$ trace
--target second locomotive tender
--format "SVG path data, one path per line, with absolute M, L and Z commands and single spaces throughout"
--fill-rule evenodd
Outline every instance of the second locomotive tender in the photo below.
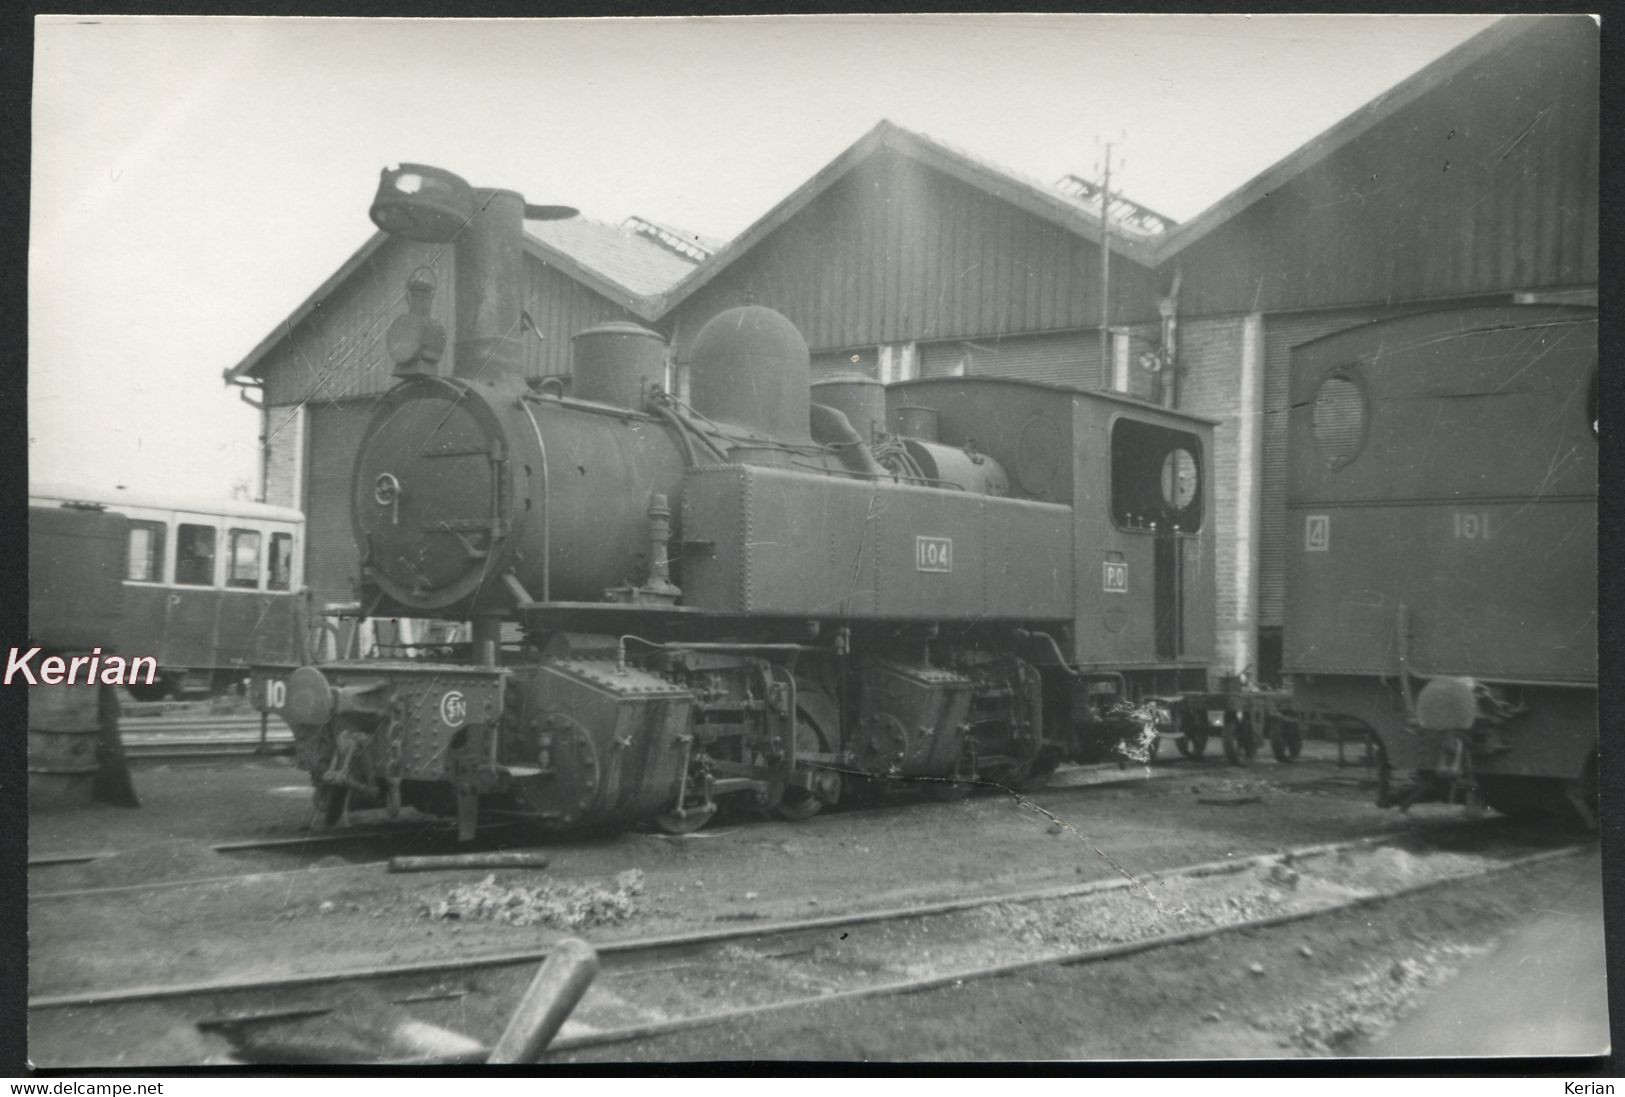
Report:
M 399 379 L 375 414 L 356 461 L 352 505 L 360 557 L 362 614 L 471 621 L 473 641 L 461 661 L 349 660 L 301 668 L 268 689 L 293 729 L 324 813 L 378 802 L 456 816 L 465 838 L 485 808 L 520 814 L 550 828 L 652 822 L 678 832 L 704 824 L 726 797 L 787 818 L 806 818 L 840 797 L 843 786 L 910 779 L 937 796 L 960 796 L 977 780 L 1014 784 L 1043 778 L 1061 759 L 1097 759 L 1144 731 L 1133 702 L 1206 686 L 1214 620 L 1209 421 L 1120 396 L 989 378 L 937 378 L 883 386 L 862 376 L 810 384 L 808 345 L 786 318 L 764 307 L 738 306 L 712 317 L 687 350 L 688 401 L 670 395 L 665 339 L 633 324 L 609 324 L 575 336 L 572 378 L 527 380 L 522 373 L 522 220 L 561 213 L 430 167 L 406 165 L 384 171 L 370 216 L 387 233 L 454 245 L 455 331 L 451 340 L 429 316 L 429 285 L 414 280 L 386 341 Z

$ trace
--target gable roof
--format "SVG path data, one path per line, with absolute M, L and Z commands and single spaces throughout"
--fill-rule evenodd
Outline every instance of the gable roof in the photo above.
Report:
M 1549 17 L 1506 16 L 1374 98 L 1258 174 L 1196 216 L 1174 228 L 1155 245 L 1156 263 L 1170 259 L 1244 210 L 1358 138 L 1411 103 L 1443 85 Z
M 1074 198 L 1046 185 L 883 119 L 864 135 L 664 295 L 661 312 L 668 312 L 709 282 L 768 235 L 788 221 L 858 165 L 883 149 L 894 150 L 1078 235 L 1098 245 L 1103 237 L 1099 215 Z M 1152 237 L 1126 234 L 1115 223 L 1110 242 L 1111 251 L 1148 268 L 1154 261 Z
M 626 227 L 578 217 L 567 220 L 527 223 L 523 243 L 526 253 L 651 323 L 661 314 L 658 295 L 676 285 L 695 268 L 696 262 L 645 234 Z M 252 373 L 265 357 L 325 300 L 364 266 L 389 238 L 380 230 L 363 243 L 345 262 L 253 348 L 242 360 L 222 373 L 228 383 Z M 685 234 L 695 239 L 710 241 L 695 234 Z
M 526 230 L 527 242 L 540 246 L 529 249 L 545 262 L 550 256 L 542 252 L 569 259 L 580 268 L 583 282 L 596 275 L 609 284 L 598 291 L 616 300 L 608 290 L 618 290 L 641 299 L 663 293 L 678 284 L 700 262 L 625 224 L 617 225 L 578 217 L 565 220 L 528 223 Z M 619 300 L 628 309 L 643 316 L 647 304 L 641 301 Z M 699 239 L 693 235 L 670 230 L 684 236 Z

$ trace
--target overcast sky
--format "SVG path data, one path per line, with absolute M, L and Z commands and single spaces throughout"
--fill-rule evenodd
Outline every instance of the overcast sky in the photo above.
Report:
M 220 373 L 240 360 L 372 234 L 367 209 L 381 166 L 405 160 L 446 166 L 478 185 L 519 189 L 530 201 L 570 204 L 603 221 L 638 215 L 719 237 L 733 237 L 884 117 L 1040 181 L 1098 172 L 1101 140 L 1118 143 L 1113 187 L 1173 218 L 1188 219 L 1317 133 L 1492 22 L 1492 18 L 1363 16 L 959 16 L 499 21 L 183 18 L 42 17 L 36 24 L 30 265 L 29 478 L 225 497 L 238 480 L 257 486 L 257 416 L 223 385 Z

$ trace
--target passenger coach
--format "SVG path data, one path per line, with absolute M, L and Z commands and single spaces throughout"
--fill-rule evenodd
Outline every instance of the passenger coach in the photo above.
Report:
M 53 484 L 30 487 L 30 514 L 41 508 L 104 512 L 126 518 L 124 541 L 116 545 L 102 537 L 89 546 L 55 546 L 52 556 L 118 555 L 112 566 L 122 573 L 122 607 L 107 619 L 103 646 L 126 656 L 154 656 L 160 671 L 156 683 L 129 687 L 136 699 L 218 693 L 244 678 L 250 665 L 297 666 L 303 654 L 303 514 L 294 509 L 249 502 L 189 499 L 121 492 L 92 492 L 70 486 Z

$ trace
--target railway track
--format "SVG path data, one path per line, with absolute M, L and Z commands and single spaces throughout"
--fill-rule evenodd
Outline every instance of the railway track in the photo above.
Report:
M 402 825 L 386 828 L 362 828 L 284 838 L 219 843 L 209 847 L 212 852 L 227 855 L 271 851 L 298 856 L 324 857 L 346 846 L 378 849 L 379 856 L 335 866 L 317 867 L 307 861 L 285 869 L 256 869 L 240 872 L 63 889 L 29 889 L 29 903 L 49 903 L 67 900 L 97 900 L 134 893 L 173 890 L 225 883 L 253 881 L 297 874 L 386 866 L 390 857 L 404 853 L 501 850 L 500 835 L 513 830 L 512 823 L 496 822 L 481 826 L 474 846 L 459 842 L 455 825 Z M 47 868 L 76 865 L 119 857 L 118 850 L 102 850 L 79 853 L 45 854 L 29 858 L 28 868 Z
M 1237 930 L 1266 928 L 1581 853 L 1588 845 L 1536 846 L 1491 824 L 1439 827 L 1423 845 L 1371 838 L 1193 865 L 1142 876 L 777 922 L 746 921 L 658 937 L 606 939 L 597 944 L 604 970 L 549 1054 L 623 1045 L 709 1025 L 749 1023 L 750 1018 L 816 1004 L 904 994 L 1048 965 L 1098 962 Z M 121 987 L 29 999 L 31 1043 L 42 1055 L 54 1032 L 119 1031 L 120 1016 L 162 1017 L 166 1026 L 189 1025 L 230 1045 L 235 1061 L 479 1062 L 547 950 L 540 948 L 449 959 L 186 984 Z M 428 1055 L 398 1034 L 423 1021 L 477 1040 L 452 1052 Z
M 315 859 L 346 847 L 377 845 L 377 855 L 332 868 L 339 870 L 383 865 L 396 853 L 421 851 L 404 847 L 450 839 L 456 829 L 448 825 L 401 824 L 380 827 L 364 826 L 287 837 L 218 843 L 207 847 L 216 854 L 235 855 L 276 852 L 293 858 L 306 854 Z M 1215 765 L 1187 762 L 1180 765 L 1120 767 L 1115 763 L 1062 767 L 1044 787 L 1047 794 L 1062 794 L 1107 785 L 1125 785 L 1191 778 L 1205 773 L 1239 776 L 1246 771 Z M 258 867 L 239 873 L 225 873 L 63 889 L 30 887 L 29 903 L 47 903 L 70 899 L 97 899 L 130 893 L 160 891 L 277 876 L 284 873 L 313 871 L 307 864 L 283 869 Z M 92 851 L 43 852 L 29 858 L 28 867 L 44 869 L 77 865 L 118 857 L 117 849 Z M 1353 789 L 1370 782 L 1356 774 L 1291 780 L 1293 787 Z M 498 820 L 481 823 L 481 839 L 518 826 L 513 822 Z M 853 808 L 844 805 L 841 811 L 895 811 L 895 804 Z M 469 850 L 459 843 L 449 848 Z
M 132 760 L 159 760 L 200 759 L 292 754 L 294 747 L 293 735 L 280 720 L 270 720 L 262 740 L 259 715 L 167 718 L 150 717 L 126 719 L 121 723 L 121 737 L 125 755 Z

